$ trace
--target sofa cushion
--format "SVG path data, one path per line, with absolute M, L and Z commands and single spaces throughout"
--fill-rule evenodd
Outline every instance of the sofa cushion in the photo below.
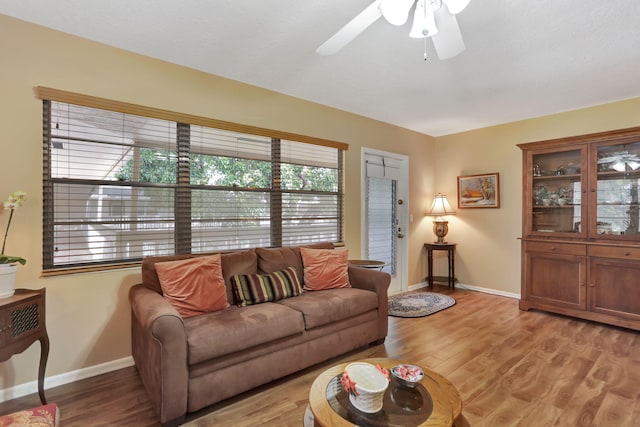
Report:
M 307 292 L 297 297 L 282 300 L 276 303 L 291 308 L 300 312 L 304 316 L 305 328 L 308 330 L 320 326 L 335 322 L 364 313 L 371 310 L 377 309 L 378 303 L 377 295 L 373 292 L 352 288 L 341 288 L 311 292 Z
M 235 252 L 222 253 L 221 256 L 222 269 L 228 296 L 228 301 L 232 303 L 232 296 L 230 280 L 231 276 L 238 274 L 258 274 L 258 266 L 256 253 L 254 249 L 249 249 Z M 162 291 L 155 266 L 155 264 L 159 262 L 181 260 L 209 255 L 212 254 L 179 254 L 181 255 L 157 256 L 145 257 L 142 262 L 142 282 L 144 286 L 162 294 Z
M 282 270 L 290 266 L 294 267 L 299 278 L 303 278 L 303 266 L 300 251 L 300 247 L 283 247 L 279 248 L 255 248 L 258 261 L 258 268 L 260 272 L 269 273 Z M 333 244 L 329 242 L 320 243 L 305 245 L 304 247 L 320 249 L 333 249 Z
M 304 290 L 319 290 L 351 287 L 348 274 L 348 250 L 342 250 L 313 249 L 302 247 L 300 250 L 304 268 Z
M 304 322 L 302 314 L 298 311 L 276 303 L 266 303 L 245 307 L 232 307 L 226 310 L 206 314 L 189 318 L 184 320 L 188 349 L 188 363 L 192 365 L 218 357 L 241 351 L 293 335 L 304 333 Z
M 162 290 L 155 265 L 160 262 L 182 260 L 196 257 L 192 254 L 185 254 L 181 255 L 161 256 L 155 256 L 145 257 L 142 262 L 141 268 L 142 276 L 142 284 L 146 287 L 162 294 Z
M 183 318 L 194 316 L 201 314 L 224 309 L 229 307 L 222 271 L 220 254 L 205 256 L 180 260 L 160 262 L 155 265 L 164 297 L 172 304 Z
M 228 291 L 231 291 L 231 277 L 238 274 L 258 274 L 258 261 L 255 249 L 250 249 L 241 251 L 228 253 L 223 253 L 221 257 L 222 269 L 223 275 Z
M 260 274 L 234 275 L 231 279 L 233 293 L 235 298 L 234 302 L 239 306 L 245 306 L 278 300 L 299 295 L 302 293 L 302 288 L 299 280 L 297 276 L 295 268 L 289 267 L 283 270 L 264 275 Z

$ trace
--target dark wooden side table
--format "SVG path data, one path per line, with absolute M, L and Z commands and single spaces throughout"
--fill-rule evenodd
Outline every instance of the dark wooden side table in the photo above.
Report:
M 47 404 L 44 392 L 44 379 L 49 350 L 49 338 L 46 330 L 45 315 L 45 298 L 46 288 L 38 290 L 16 289 L 14 295 L 0 300 L 0 363 L 8 360 L 15 354 L 22 353 L 35 341 L 40 341 L 41 353 L 38 374 L 38 392 L 42 404 Z
M 455 289 L 455 255 L 456 243 L 446 242 L 448 243 L 425 243 L 424 246 L 427 251 L 427 259 L 428 275 L 427 279 L 429 288 L 433 288 L 433 251 L 440 250 L 447 251 L 448 263 L 448 286 Z

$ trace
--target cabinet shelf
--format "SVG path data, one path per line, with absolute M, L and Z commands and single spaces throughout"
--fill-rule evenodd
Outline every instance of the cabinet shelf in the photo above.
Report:
M 618 202 L 608 202 L 606 203 L 597 203 L 597 206 L 611 206 L 613 207 L 618 206 L 622 206 L 630 208 L 636 208 L 640 207 L 640 203 L 636 203 Z
M 572 209 L 576 207 L 580 207 L 580 205 L 578 204 L 566 204 L 564 205 L 546 205 L 548 206 L 542 205 L 534 205 L 533 208 L 534 210 L 541 209 L 545 210 L 556 209 Z
M 578 174 L 562 174 L 560 175 L 545 175 L 533 176 L 534 181 L 549 180 L 555 180 L 570 179 L 575 181 L 579 181 L 582 175 Z
M 598 179 L 629 179 L 631 178 L 636 179 L 640 179 L 640 169 L 635 171 L 599 171 L 597 174 Z
M 546 233 L 544 234 L 553 233 L 561 233 L 576 234 L 580 232 L 576 230 L 563 230 L 545 229 L 541 228 L 541 229 L 534 230 L 538 233 Z

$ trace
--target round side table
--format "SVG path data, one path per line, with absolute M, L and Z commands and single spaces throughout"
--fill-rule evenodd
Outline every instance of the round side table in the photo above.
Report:
M 382 270 L 386 265 L 386 263 L 382 261 L 372 260 L 348 260 L 348 264 L 351 265 L 365 268 L 376 269 Z

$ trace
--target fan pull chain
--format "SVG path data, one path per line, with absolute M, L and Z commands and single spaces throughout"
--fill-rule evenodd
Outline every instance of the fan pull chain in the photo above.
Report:
M 424 44 L 424 61 L 427 61 L 427 37 L 425 37 L 423 38 Z

